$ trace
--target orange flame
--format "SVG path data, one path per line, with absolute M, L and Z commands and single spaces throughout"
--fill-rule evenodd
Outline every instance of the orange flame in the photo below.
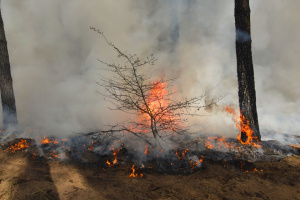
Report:
M 249 125 L 249 121 L 240 113 L 240 115 L 237 114 L 234 109 L 234 106 L 225 106 L 224 108 L 227 113 L 231 114 L 235 122 L 236 127 L 240 130 L 240 132 L 237 137 L 238 140 L 244 145 L 251 145 L 255 147 L 261 148 L 261 145 L 257 144 L 257 137 L 253 136 L 253 131 L 250 127 Z M 244 143 L 241 139 L 241 132 L 242 132 L 246 133 L 247 137 L 247 141 L 245 142 Z
M 55 151 L 52 151 L 50 154 L 50 156 L 54 157 L 52 158 L 56 158 L 61 155 Z
M 88 150 L 91 151 L 92 151 L 94 147 L 93 146 L 93 141 L 90 146 L 89 148 L 88 146 Z
M 132 172 L 129 177 L 132 178 L 139 177 L 143 177 L 143 174 L 142 173 L 138 174 L 136 171 L 134 166 L 135 166 L 134 164 L 131 168 Z
M 107 162 L 106 162 L 110 168 L 111 167 L 113 166 L 117 163 L 118 159 L 117 161 L 118 155 L 118 154 L 121 150 L 123 147 L 123 143 L 120 139 L 119 142 L 121 143 L 121 147 L 117 150 L 114 149 L 114 145 L 110 145 L 113 146 L 109 149 L 113 151 L 114 160 L 111 162 L 110 163 L 107 159 Z
M 298 149 L 300 149 L 300 145 L 289 145 L 292 147 Z
M 202 155 L 199 161 L 201 163 L 202 163 L 204 159 L 204 155 L 203 157 Z
M 194 170 L 197 166 L 198 165 L 197 162 L 193 161 L 190 161 L 190 165 L 192 170 Z
M 209 149 L 211 149 L 215 148 L 215 144 L 216 145 L 220 148 L 224 147 L 227 148 L 231 148 L 235 147 L 231 144 L 232 143 L 226 142 L 226 140 L 224 136 L 220 138 L 221 137 L 208 137 L 207 135 L 207 139 L 205 141 L 205 147 Z
M 22 150 L 29 147 L 29 143 L 24 139 L 20 139 L 20 142 L 16 143 L 18 144 L 15 144 L 8 148 L 4 150 L 4 151 L 12 153 L 14 153 L 19 150 Z
M 177 149 L 176 152 L 175 152 L 178 158 L 179 159 L 183 159 L 188 151 L 189 151 L 189 149 L 185 149 L 187 150 L 184 150 L 181 154 L 177 152 L 179 151 Z
M 158 128 L 158 126 L 164 129 L 165 130 L 169 130 L 173 132 L 176 128 L 176 126 L 181 126 L 178 116 L 174 116 L 170 111 L 169 113 L 168 106 L 170 105 L 171 101 L 171 97 L 166 89 L 167 85 L 167 82 L 159 81 L 155 81 L 151 84 L 153 85 L 150 91 L 149 95 L 146 99 L 146 105 L 143 106 L 143 110 L 146 112 L 141 112 L 140 119 L 141 122 L 146 122 L 146 124 L 149 128 L 151 125 L 151 120 L 155 120 L 156 125 Z M 147 131 L 144 126 L 140 126 L 136 128 L 140 130 L 133 130 L 142 133 Z
M 209 149 L 213 149 L 214 148 L 214 144 L 213 146 L 212 144 L 210 141 L 208 141 L 212 138 L 208 137 L 209 140 L 207 140 L 205 140 L 205 147 Z
M 50 144 L 51 143 L 56 144 L 60 143 L 55 139 L 52 140 L 52 141 L 45 136 L 44 135 L 43 139 L 40 140 L 42 144 Z
M 148 150 L 148 146 L 149 145 L 145 146 L 145 150 L 144 153 L 145 155 L 149 153 Z

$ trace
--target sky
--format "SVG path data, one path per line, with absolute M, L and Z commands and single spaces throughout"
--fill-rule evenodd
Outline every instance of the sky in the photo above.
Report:
M 101 29 L 109 40 L 122 50 L 129 53 L 136 54 L 141 58 L 153 53 L 157 59 L 153 74 L 153 80 L 163 75 L 169 78 L 177 77 L 176 86 L 183 96 L 191 97 L 198 95 L 207 94 L 203 103 L 223 97 L 213 109 L 204 109 L 200 112 L 203 116 L 190 119 L 190 123 L 206 130 L 200 134 L 235 136 L 238 132 L 231 117 L 222 110 L 223 106 L 233 104 L 238 110 L 238 97 L 235 46 L 234 1 L 210 0 L 153 0 L 149 1 L 129 0 L 116 1 L 106 0 L 50 0 L 36 1 L 2 0 L 1 6 L 9 52 L 19 123 L 24 127 L 32 127 L 42 130 L 43 134 L 59 136 L 66 136 L 95 129 L 105 129 L 105 125 L 113 124 L 127 119 L 125 114 L 107 109 L 111 105 L 98 92 L 103 90 L 96 82 L 100 80 L 99 74 L 104 74 L 99 59 L 109 62 L 117 61 L 116 55 L 98 34 L 90 29 L 90 26 Z M 251 14 L 252 48 L 256 89 L 258 116 L 262 137 L 267 139 L 271 135 L 285 134 L 300 135 L 300 81 L 299 77 L 300 28 L 296 25 L 300 16 L 296 9 L 300 6 L 300 0 L 272 0 L 272 6 L 269 1 L 251 0 Z

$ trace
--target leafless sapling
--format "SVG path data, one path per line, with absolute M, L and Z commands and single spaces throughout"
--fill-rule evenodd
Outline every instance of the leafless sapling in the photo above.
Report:
M 184 98 L 176 99 L 177 95 L 177 92 L 171 89 L 175 79 L 171 79 L 165 80 L 164 76 L 155 81 L 152 80 L 151 73 L 144 73 L 146 67 L 152 66 L 155 64 L 156 58 L 152 55 L 148 56 L 145 60 L 141 60 L 137 55 L 128 54 L 122 51 L 108 40 L 100 29 L 90 28 L 100 34 L 105 40 L 108 45 L 114 49 L 122 64 L 110 63 L 98 60 L 105 65 L 105 69 L 110 75 L 101 76 L 100 81 L 98 84 L 105 89 L 105 93 L 100 93 L 108 99 L 114 106 L 113 110 L 117 110 L 138 116 L 138 120 L 130 120 L 125 123 L 112 126 L 107 132 L 127 132 L 139 137 L 146 141 L 151 138 L 157 139 L 157 137 L 162 139 L 171 134 L 182 134 L 187 133 L 186 127 L 182 125 L 182 117 L 186 115 L 193 115 L 198 110 L 203 107 L 201 101 L 204 95 L 191 98 Z

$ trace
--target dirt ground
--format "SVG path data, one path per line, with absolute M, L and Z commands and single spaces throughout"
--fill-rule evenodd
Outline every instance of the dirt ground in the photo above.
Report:
M 129 178 L 131 165 L 122 165 L 110 168 L 105 168 L 90 164 L 89 165 L 64 163 L 56 161 L 50 161 L 44 158 L 34 158 L 27 153 L 19 152 L 12 154 L 0 150 L 0 199 L 25 200 L 42 200 L 46 199 L 51 200 L 57 199 L 64 200 L 79 200 L 130 199 L 135 199 L 139 200 L 148 199 L 167 199 L 171 200 L 180 199 L 247 199 L 300 199 L 300 156 L 292 155 L 278 162 L 267 162 L 255 163 L 255 166 L 258 171 L 242 171 L 234 165 L 223 162 L 204 162 L 201 169 L 190 175 L 174 175 L 151 173 L 146 174 L 141 178 Z

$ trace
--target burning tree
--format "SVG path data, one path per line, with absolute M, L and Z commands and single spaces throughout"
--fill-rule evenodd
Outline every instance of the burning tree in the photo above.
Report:
M 123 52 L 113 44 L 107 40 L 101 31 L 92 27 L 90 28 L 99 33 L 104 38 L 108 45 L 112 47 L 117 53 L 119 58 L 124 61 L 124 64 L 107 63 L 100 60 L 106 67 L 107 72 L 111 72 L 112 76 L 108 77 L 101 76 L 101 81 L 99 85 L 105 88 L 106 93 L 102 94 L 113 103 L 114 107 L 112 109 L 121 111 L 138 116 L 138 120 L 111 126 L 111 130 L 100 132 L 129 132 L 147 141 L 147 143 L 149 138 L 162 139 L 169 135 L 174 133 L 179 134 L 183 134 L 187 132 L 187 129 L 182 125 L 181 116 L 186 115 L 190 115 L 201 108 L 200 102 L 204 95 L 191 98 L 182 98 L 179 100 L 174 99 L 176 91 L 169 92 L 171 87 L 174 82 L 174 79 L 166 80 L 163 77 L 155 81 L 151 81 L 151 75 L 143 73 L 141 73 L 144 67 L 154 65 L 156 58 L 152 55 L 149 56 L 143 61 L 135 55 L 127 54 Z
M 235 0 L 235 15 L 236 37 L 236 48 L 237 66 L 237 70 L 239 93 L 239 102 L 241 118 L 241 124 L 249 124 L 249 126 L 253 132 L 252 135 L 256 141 L 260 141 L 261 139 L 259 128 L 256 106 L 256 98 L 254 78 L 254 74 L 252 58 L 251 45 L 250 13 L 249 0 Z M 246 132 L 241 129 L 241 141 L 246 142 L 248 138 L 247 132 Z
M 13 88 L 11 72 L 10 67 L 9 56 L 7 47 L 7 43 L 5 34 L 3 21 L 2 19 L 1 8 L 0 11 L 0 80 L 1 98 L 2 104 L 3 120 L 3 124 L 4 128 L 6 128 L 10 125 L 18 125 L 14 93 Z

